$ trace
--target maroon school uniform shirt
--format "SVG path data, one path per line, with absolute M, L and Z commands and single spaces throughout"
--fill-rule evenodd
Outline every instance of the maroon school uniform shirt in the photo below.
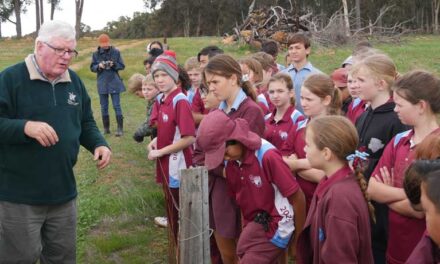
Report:
M 297 248 L 297 263 L 349 263 L 372 264 L 373 260 L 371 245 L 370 222 L 368 207 L 363 195 L 351 169 L 346 165 L 330 177 L 326 177 L 321 180 L 318 186 L 309 210 L 303 230 L 300 235 Z
M 308 123 L 310 119 L 304 119 L 291 129 L 288 135 L 287 139 L 284 143 L 281 149 L 283 156 L 288 156 L 295 153 L 298 159 L 305 159 L 306 155 L 304 150 L 305 144 L 305 130 Z M 306 200 L 306 212 L 310 208 L 310 204 L 312 200 L 317 184 L 317 183 L 309 181 L 297 175 L 297 180 L 301 188 L 304 193 Z
M 426 228 L 425 219 L 418 219 L 404 216 L 392 210 L 389 210 L 388 219 L 389 217 L 388 228 L 388 243 L 386 256 L 387 262 L 392 264 L 405 263 L 405 262 L 421 238 Z M 394 169 L 394 187 L 403 188 L 403 181 L 405 171 L 414 159 L 415 144 L 414 146 L 411 139 L 414 134 L 413 129 L 397 134 L 387 145 L 372 175 L 382 182 L 382 178 L 380 172 L 380 168 L 385 167 L 389 170 Z M 433 133 L 440 133 L 440 129 L 436 129 Z
M 356 124 L 356 121 L 362 113 L 364 113 L 366 108 L 366 104 L 365 101 L 364 101 L 359 98 L 354 98 L 356 99 L 352 100 L 348 107 L 347 111 L 346 116 L 353 124 Z
M 227 105 L 225 101 L 222 101 L 218 107 L 227 114 L 231 119 L 242 118 L 248 121 L 249 126 L 251 131 L 257 134 L 261 137 L 263 137 L 265 126 L 263 113 L 259 106 L 250 98 L 246 95 L 241 88 L 235 99 L 229 112 L 226 113 Z
M 435 243 L 429 236 L 429 235 L 426 231 L 425 233 L 405 263 L 410 264 L 425 264 L 430 263 L 439 264 L 440 262 L 440 249 Z
M 187 98 L 181 91 L 181 89 L 177 88 L 168 95 L 168 97 L 164 99 L 164 95 L 158 95 L 157 99 L 156 110 L 155 117 L 157 124 L 157 148 L 160 149 L 174 143 L 185 136 L 195 136 L 195 128 L 190 106 Z M 192 165 L 192 151 L 190 146 L 178 152 L 163 156 L 157 160 L 156 169 L 156 175 L 160 177 L 163 176 L 166 180 L 170 188 L 180 188 L 180 178 L 178 174 L 178 170 L 187 168 Z
M 265 116 L 265 122 L 266 128 L 264 134 L 264 138 L 274 145 L 278 149 L 280 150 L 287 139 L 290 130 L 299 122 L 305 119 L 305 118 L 301 112 L 297 110 L 293 106 L 289 106 L 289 107 L 283 116 L 282 119 L 277 122 L 274 118 L 278 109 L 275 109 L 269 114 Z
M 207 114 L 208 114 L 209 110 L 205 109 L 203 101 L 201 97 L 200 90 L 198 88 L 194 95 L 193 100 L 191 104 L 191 110 L 196 113 Z
M 271 217 L 269 225 L 269 229 L 266 233 L 266 237 L 276 246 L 282 248 L 286 248 L 294 231 L 293 214 L 293 208 L 286 197 L 288 197 L 298 191 L 300 187 L 292 176 L 289 168 L 284 162 L 280 153 L 274 146 L 262 138 L 262 144 L 259 150 L 253 151 L 246 151 L 244 158 L 241 162 L 235 161 L 228 161 L 225 168 L 226 179 L 229 189 L 236 200 L 242 212 L 245 228 L 248 223 L 253 221 L 258 212 L 266 211 Z

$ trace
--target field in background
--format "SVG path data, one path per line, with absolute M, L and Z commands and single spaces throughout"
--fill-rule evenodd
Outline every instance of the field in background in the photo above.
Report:
M 152 220 L 155 216 L 164 215 L 163 200 L 161 188 L 154 183 L 154 163 L 146 160 L 146 143 L 138 144 L 131 139 L 132 134 L 145 117 L 145 102 L 131 94 L 125 93 L 120 97 L 125 118 L 125 135 L 119 139 L 111 135 L 106 137 L 112 148 L 113 153 L 111 165 L 105 170 L 97 171 L 91 155 L 85 149 L 81 149 L 79 160 L 75 168 L 79 192 L 78 203 L 79 207 L 78 218 L 78 263 L 166 263 L 167 244 L 166 230 L 155 227 Z M 440 37 L 426 36 L 417 36 L 406 39 L 401 45 L 380 44 L 374 45 L 389 54 L 395 61 L 401 74 L 417 67 L 440 73 Z M 207 38 L 178 38 L 168 39 L 169 45 L 177 54 L 178 62 L 182 64 L 188 57 L 196 55 L 201 48 L 208 45 L 219 45 L 236 58 L 242 57 L 253 52 L 246 46 L 222 46 L 219 38 Z M 72 63 L 79 67 L 78 72 L 91 95 L 95 118 L 101 129 L 99 103 L 96 91 L 96 75 L 89 70 L 91 54 L 96 48 L 95 40 L 79 40 L 78 47 L 79 57 Z M 120 74 L 125 83 L 134 72 L 143 73 L 142 61 L 145 56 L 145 47 L 149 40 L 116 40 L 112 43 L 117 47 L 129 47 L 121 52 L 127 68 Z M 350 53 L 351 47 L 336 48 L 312 47 L 312 54 L 310 58 L 313 64 L 326 73 L 331 73 Z M 0 70 L 21 60 L 33 50 L 34 40 L 9 40 L 0 42 Z M 112 115 L 111 125 L 114 132 L 116 126 L 114 115 Z M 284 51 L 277 62 L 283 63 Z

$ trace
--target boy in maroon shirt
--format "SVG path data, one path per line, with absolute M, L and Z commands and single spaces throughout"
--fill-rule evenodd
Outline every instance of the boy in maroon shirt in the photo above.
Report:
M 157 159 L 156 172 L 162 178 L 163 184 L 162 184 L 167 205 L 167 213 L 169 225 L 173 235 L 173 241 L 177 246 L 178 220 L 178 212 L 176 207 L 179 202 L 179 195 L 180 180 L 178 171 L 192 166 L 192 155 L 191 146 L 195 140 L 195 127 L 191 112 L 191 108 L 187 98 L 177 86 L 178 76 L 178 70 L 174 52 L 170 51 L 166 51 L 157 58 L 152 66 L 152 75 L 158 87 L 162 94 L 158 95 L 153 114 L 157 123 L 157 137 L 151 141 L 147 148 L 149 152 L 148 157 L 151 160 Z

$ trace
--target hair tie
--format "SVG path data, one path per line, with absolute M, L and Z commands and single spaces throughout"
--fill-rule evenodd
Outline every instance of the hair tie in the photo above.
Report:
M 367 161 L 369 156 L 369 154 L 365 152 L 363 152 L 356 150 L 355 153 L 351 154 L 346 157 L 346 160 L 352 162 L 352 167 L 355 168 L 360 167 L 358 166 L 363 167 L 363 163 L 365 165 L 362 161 Z
M 246 82 L 250 80 L 249 75 L 250 74 L 243 74 L 241 80 L 242 84 L 244 82 Z
M 365 161 L 366 161 L 369 156 L 369 154 L 365 152 L 361 152 L 357 150 L 356 149 L 355 153 L 351 154 L 346 157 L 346 160 L 350 161 L 354 161 L 357 158 L 361 159 Z

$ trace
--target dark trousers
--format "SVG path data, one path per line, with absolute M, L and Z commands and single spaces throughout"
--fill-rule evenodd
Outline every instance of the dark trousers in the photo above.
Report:
M 109 115 L 108 111 L 109 103 L 109 94 L 99 94 L 100 103 L 101 107 L 101 115 L 103 116 L 107 116 Z M 122 111 L 120 103 L 120 94 L 118 93 L 112 93 L 110 94 L 112 102 L 112 103 L 116 116 L 120 116 L 122 115 Z

